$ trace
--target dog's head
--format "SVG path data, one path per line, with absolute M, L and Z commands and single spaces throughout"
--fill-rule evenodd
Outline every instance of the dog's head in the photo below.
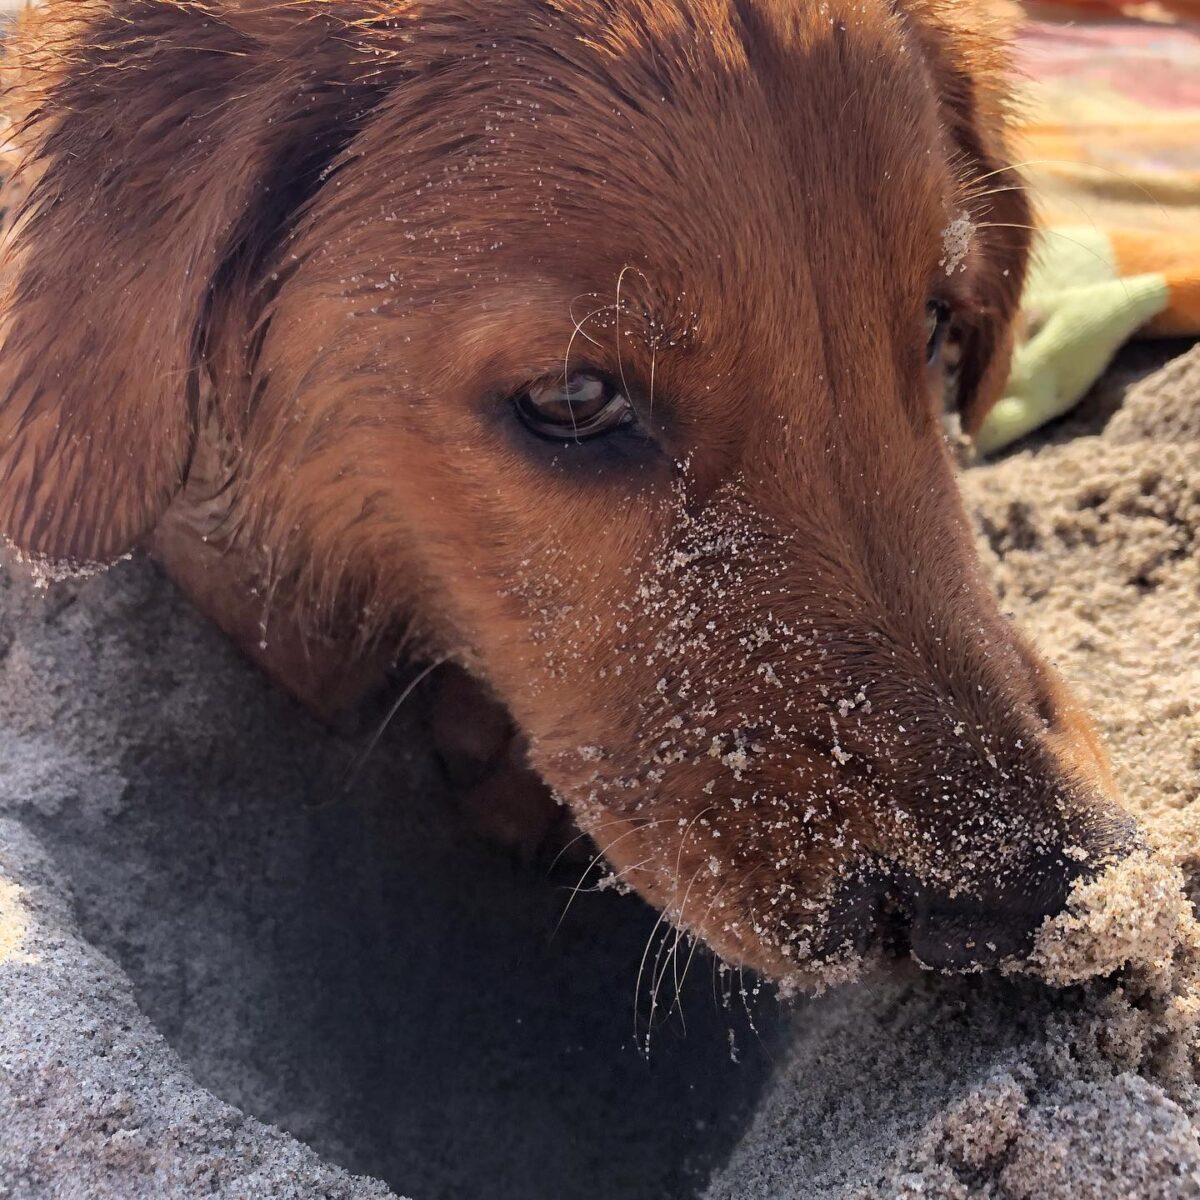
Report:
M 1002 379 L 1028 245 L 1028 205 L 1004 154 L 1000 63 L 976 5 L 925 0 L 814 4 L 804 0 L 405 0 L 254 5 L 118 0 L 31 27 L 24 45 L 33 192 L 10 243 L 0 355 L 0 528 L 26 553 L 83 562 L 111 560 L 143 539 L 183 485 L 201 422 L 217 427 L 226 458 L 224 537 L 261 548 L 276 586 L 374 630 L 408 621 L 433 648 L 458 656 L 510 706 L 534 758 L 628 882 L 729 956 L 778 975 L 853 958 L 896 910 L 924 961 L 962 967 L 1016 950 L 1077 874 L 1130 833 L 1104 799 L 1103 756 L 1055 677 L 1004 620 L 981 578 L 941 430 L 947 335 L 958 342 L 957 393 L 966 426 L 977 427 Z

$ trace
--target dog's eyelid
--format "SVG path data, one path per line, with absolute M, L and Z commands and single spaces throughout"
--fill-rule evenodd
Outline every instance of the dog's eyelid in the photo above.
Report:
M 581 442 L 594 439 L 637 423 L 637 413 L 620 382 L 608 373 L 588 368 L 578 368 L 565 375 L 544 376 L 526 384 L 511 395 L 510 401 L 523 425 L 532 433 L 543 439 L 567 442 Z
M 954 320 L 955 310 L 947 300 L 934 296 L 927 301 L 925 316 L 926 345 L 925 350 L 927 366 L 933 367 L 939 363 Z

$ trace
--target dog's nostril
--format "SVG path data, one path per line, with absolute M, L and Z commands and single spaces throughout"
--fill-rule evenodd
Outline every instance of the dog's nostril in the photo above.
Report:
M 913 912 L 909 938 L 911 956 L 928 969 L 959 972 L 992 967 L 1007 959 L 1026 954 L 1032 947 L 1035 934 L 1046 918 L 1062 909 L 1070 886 L 1063 874 L 1064 883 L 1056 902 L 1027 904 L 1004 897 L 967 895 L 952 897 L 924 891 L 919 892 L 912 898 Z
M 888 882 L 886 873 L 877 863 L 863 863 L 858 866 L 836 891 L 827 908 L 813 952 L 815 961 L 831 961 L 850 955 L 862 955 L 874 942 L 881 940 L 884 930 Z

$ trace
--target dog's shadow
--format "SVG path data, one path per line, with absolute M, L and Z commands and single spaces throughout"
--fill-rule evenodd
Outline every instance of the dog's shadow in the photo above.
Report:
M 579 895 L 559 927 L 570 889 L 566 876 L 517 865 L 458 826 L 414 715 L 401 712 L 344 797 L 340 791 L 356 747 L 323 732 L 238 658 L 146 565 L 134 562 L 80 588 L 76 601 L 17 633 L 49 692 L 55 675 L 71 677 L 67 711 L 58 686 L 53 738 L 72 756 L 125 781 L 99 805 L 82 792 L 28 817 L 70 874 L 85 935 L 117 959 L 134 981 L 139 1003 L 204 1086 L 243 1109 L 288 1130 L 351 1171 L 383 1177 L 401 1195 L 563 1200 L 583 1196 L 680 1197 L 695 1195 L 741 1133 L 766 1079 L 781 1025 L 769 998 L 723 1001 L 711 959 L 681 946 L 678 960 L 661 969 L 659 1016 L 644 1054 L 647 1006 L 662 927 L 639 900 L 607 893 Z M 651 946 L 640 990 L 640 1048 L 635 1045 L 635 990 L 647 940 Z

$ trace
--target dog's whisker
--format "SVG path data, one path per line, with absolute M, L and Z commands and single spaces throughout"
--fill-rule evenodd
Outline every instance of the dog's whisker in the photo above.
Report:
M 739 965 L 737 969 L 739 980 L 739 992 L 749 1025 L 750 1029 L 757 1035 L 758 1031 L 754 1021 L 754 1017 L 749 1005 L 748 999 L 749 993 L 745 984 L 745 977 L 744 968 Z
M 700 864 L 696 868 L 689 882 L 682 901 L 677 908 L 678 916 L 673 922 L 675 926 L 673 943 L 666 963 L 654 983 L 652 993 L 652 1008 L 657 1007 L 657 999 L 667 968 L 674 965 L 674 978 L 677 1004 L 679 995 L 678 950 L 681 939 L 688 935 L 686 924 L 686 907 L 692 888 L 702 872 L 707 869 L 706 864 Z
M 1108 263 L 1096 249 L 1085 244 L 1053 227 L 1044 227 L 1040 228 L 1033 225 L 1009 223 L 989 223 L 980 223 L 979 228 L 1007 228 L 1023 230 L 1035 233 L 1051 234 L 1081 249 L 1107 267 Z M 1128 296 L 1128 288 L 1124 279 L 1116 280 Z
M 999 174 L 1035 166 L 1062 166 L 1078 168 L 1080 164 L 1077 160 L 1044 158 L 1039 158 L 1005 165 L 994 170 L 976 177 L 975 183 L 983 182 Z M 1168 215 L 1166 209 L 1147 187 L 1126 173 L 1090 160 L 1088 164 L 1089 169 L 1093 169 L 1110 174 L 1137 189 L 1153 204 L 1157 206 L 1163 215 Z
M 648 828 L 652 828 L 656 821 L 645 825 L 638 825 L 615 839 L 593 857 L 574 886 L 551 936 L 556 936 L 568 914 L 576 896 L 578 895 L 584 881 L 596 865 L 612 848 L 633 835 L 642 833 Z
M 698 949 L 703 945 L 702 937 L 693 934 L 691 938 L 692 944 L 681 976 L 677 975 L 675 983 L 675 1005 L 680 1007 L 680 1016 L 682 1021 L 682 988 L 685 983 Z M 718 890 L 709 904 L 702 918 L 696 923 L 697 929 L 702 931 L 705 924 L 722 897 L 731 885 L 727 880 Z M 714 961 L 719 957 L 713 954 Z
M 613 881 L 626 882 L 627 877 L 646 869 L 648 865 L 654 862 L 652 856 L 618 870 L 614 870 L 594 885 L 590 887 L 579 887 L 580 894 L 589 895 L 599 895 L 608 890 Z
M 616 352 L 619 376 L 624 396 L 628 398 L 630 394 L 625 374 L 623 353 L 621 341 L 621 328 L 620 321 L 622 304 L 621 291 L 624 278 L 628 272 L 635 270 L 645 279 L 644 273 L 631 265 L 627 264 L 621 268 L 616 285 L 615 316 L 615 330 Z
M 354 763 L 339 793 L 340 799 L 348 795 L 371 755 L 377 747 L 384 733 L 403 705 L 410 697 L 419 685 L 435 671 L 449 661 L 449 657 L 443 657 L 429 664 L 413 678 L 390 707 L 385 716 Z
M 581 830 L 560 849 L 549 865 L 548 872 L 552 871 L 562 857 L 575 845 L 580 841 L 590 838 L 594 839 L 605 830 L 615 825 L 620 825 L 628 823 L 626 819 L 620 818 L 614 818 L 613 820 L 604 822 L 588 830 Z M 658 823 L 658 821 L 649 821 L 644 827 L 648 828 Z
M 586 333 L 583 327 L 585 323 L 612 306 L 606 305 L 587 315 L 582 322 L 574 322 L 574 328 L 568 340 L 563 362 L 563 387 L 567 396 L 568 410 L 571 414 L 573 435 L 578 443 L 578 426 L 575 421 L 574 406 L 571 401 L 569 385 L 570 375 L 570 357 L 576 336 L 582 336 L 594 345 L 600 348 L 600 343 Z
M 639 1010 L 639 999 L 641 992 L 641 987 L 652 943 L 661 926 L 668 920 L 665 909 L 660 909 L 655 922 L 647 938 L 636 977 L 633 1001 L 633 1028 L 635 1044 L 640 1047 L 640 1036 L 638 1024 Z M 649 1045 L 648 1039 L 645 1051 L 648 1055 Z M 649 1039 L 649 1029 L 646 1037 Z
M 716 810 L 716 806 L 711 804 L 696 813 L 687 824 L 680 838 L 677 849 L 672 886 L 672 905 L 678 897 L 679 879 L 682 867 L 682 858 L 687 840 L 693 831 L 697 823 L 709 814 Z
M 570 353 L 573 341 L 576 336 L 581 336 L 598 348 L 602 349 L 602 344 L 588 333 L 585 327 L 588 322 L 608 311 L 614 306 L 607 304 L 590 311 L 580 321 L 575 318 L 573 312 L 569 313 L 573 328 L 564 358 L 564 381 L 569 373 L 569 363 Z
M 648 418 L 653 419 L 655 391 L 656 359 L 657 359 L 657 339 L 651 345 L 651 350 L 649 384 Z
M 659 940 L 653 963 L 650 968 L 651 990 L 648 998 L 649 1004 L 646 1016 L 646 1033 L 644 1045 L 640 1047 L 647 1059 L 650 1054 L 652 1036 L 656 1026 L 656 1004 L 653 992 L 653 980 L 657 977 L 664 952 L 673 930 L 668 926 L 663 932 Z

